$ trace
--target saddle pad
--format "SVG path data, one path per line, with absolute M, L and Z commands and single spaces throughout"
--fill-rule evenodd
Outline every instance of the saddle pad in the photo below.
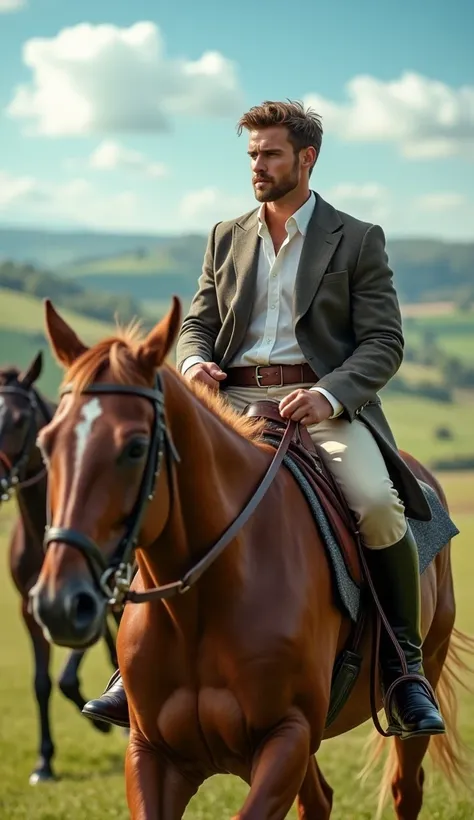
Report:
M 299 467 L 290 456 L 286 455 L 282 462 L 294 476 L 307 500 L 328 552 L 341 608 L 345 610 L 351 619 L 356 623 L 360 605 L 360 590 L 350 576 L 342 553 L 329 521 L 319 499 L 312 489 Z M 418 481 L 431 509 L 432 517 L 430 521 L 422 521 L 406 518 L 418 546 L 420 576 L 449 540 L 460 532 L 442 505 L 435 491 L 426 482 Z M 265 440 L 277 447 L 280 440 L 266 435 Z

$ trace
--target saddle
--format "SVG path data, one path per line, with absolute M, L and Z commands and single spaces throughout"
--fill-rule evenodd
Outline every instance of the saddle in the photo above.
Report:
M 294 436 L 288 448 L 288 456 L 296 463 L 323 507 L 337 541 L 349 575 L 359 588 L 362 584 L 362 570 L 356 541 L 358 533 L 352 514 L 343 495 L 336 482 L 325 466 L 324 461 L 319 452 L 319 447 L 314 444 L 306 428 L 298 423 Z M 244 410 L 242 414 L 266 419 L 262 437 L 281 440 L 286 428 L 286 422 L 280 415 L 277 402 L 272 400 L 262 400 L 249 404 Z
M 305 427 L 298 423 L 287 451 L 287 456 L 294 461 L 315 494 L 323 508 L 338 544 L 349 575 L 358 588 L 365 592 L 366 584 L 359 549 L 359 534 L 352 515 L 339 487 L 325 466 L 324 461 Z M 330 701 L 326 722 L 326 729 L 332 724 L 349 698 L 360 673 L 362 658 L 360 649 L 369 611 L 367 606 L 361 606 L 356 623 L 352 627 L 344 647 L 336 659 L 332 677 Z M 242 414 L 264 419 L 265 423 L 262 435 L 262 440 L 269 439 L 278 446 L 285 432 L 287 426 L 286 422 L 280 415 L 277 402 L 273 400 L 262 400 L 247 405 Z M 375 692 L 375 671 L 378 648 L 374 647 L 374 651 L 371 675 L 372 693 Z M 373 705 L 372 712 L 380 731 L 383 731 L 378 723 L 375 707 Z M 373 693 L 370 704 L 375 702 Z

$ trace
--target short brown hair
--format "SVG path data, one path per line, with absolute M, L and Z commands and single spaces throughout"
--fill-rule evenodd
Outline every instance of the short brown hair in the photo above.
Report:
M 321 149 L 323 130 L 320 116 L 310 108 L 305 109 L 301 102 L 288 100 L 287 102 L 275 101 L 265 101 L 261 104 L 253 107 L 240 118 L 237 125 L 237 130 L 239 137 L 243 129 L 252 130 L 276 126 L 282 126 L 288 128 L 288 139 L 292 143 L 295 153 L 310 146 L 314 147 L 318 157 Z

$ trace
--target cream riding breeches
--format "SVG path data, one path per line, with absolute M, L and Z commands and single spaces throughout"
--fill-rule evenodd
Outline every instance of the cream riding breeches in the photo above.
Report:
M 405 534 L 407 526 L 403 504 L 390 478 L 383 458 L 377 444 L 369 430 L 358 420 L 348 421 L 342 418 L 335 418 L 307 427 L 308 431 L 314 443 L 320 446 L 320 453 L 328 470 L 332 473 L 356 519 L 365 546 L 372 549 L 380 549 L 397 543 Z M 250 403 L 260 400 L 274 400 L 278 402 L 290 393 L 299 388 L 310 388 L 311 384 L 298 384 L 282 387 L 229 387 L 221 391 L 239 413 Z

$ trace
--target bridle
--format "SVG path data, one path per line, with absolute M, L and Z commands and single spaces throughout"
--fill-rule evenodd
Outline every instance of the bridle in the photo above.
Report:
M 147 504 L 153 500 L 157 479 L 160 473 L 164 455 L 179 462 L 179 457 L 167 427 L 164 412 L 164 396 L 160 379 L 157 374 L 154 388 L 128 385 L 102 383 L 92 384 L 82 389 L 80 393 L 100 395 L 126 395 L 146 399 L 151 402 L 154 410 L 154 416 L 147 458 L 136 502 L 126 524 L 125 531 L 109 561 L 105 557 L 93 540 L 86 535 L 72 528 L 50 526 L 51 511 L 48 503 L 48 522 L 43 543 L 46 551 L 52 542 L 59 541 L 79 551 L 86 560 L 96 586 L 111 606 L 116 607 L 122 604 L 124 596 L 128 591 L 133 576 L 134 552 L 138 542 L 140 528 Z M 60 396 L 72 393 L 73 389 L 72 385 L 66 385 L 61 389 Z
M 36 474 L 29 478 L 25 478 L 24 474 L 31 456 L 31 452 L 35 444 L 38 432 L 38 426 L 36 420 L 37 410 L 40 409 L 46 423 L 50 422 L 52 417 L 48 407 L 32 387 L 28 389 L 18 385 L 0 385 L 0 395 L 12 395 L 25 399 L 29 406 L 29 420 L 28 429 L 20 453 L 13 463 L 6 454 L 0 449 L 0 461 L 7 471 L 7 475 L 0 480 L 0 500 L 4 502 L 9 501 L 15 490 L 23 489 L 39 482 L 47 473 L 46 467 L 42 467 Z
M 79 551 L 86 560 L 96 587 L 113 610 L 121 609 L 126 602 L 142 603 L 154 600 L 163 600 L 187 592 L 209 566 L 213 563 L 254 511 L 273 480 L 288 448 L 296 427 L 296 422 L 289 422 L 284 435 L 268 469 L 254 494 L 242 511 L 213 546 L 180 580 L 141 592 L 130 591 L 134 570 L 135 556 L 140 530 L 147 504 L 153 500 L 157 481 L 164 459 L 171 474 L 172 461 L 179 462 L 180 458 L 167 425 L 165 415 L 165 402 L 162 381 L 157 373 L 154 388 L 131 385 L 102 383 L 92 384 L 82 389 L 81 394 L 126 395 L 145 399 L 151 402 L 154 410 L 154 417 L 146 464 L 136 502 L 127 522 L 125 532 L 108 563 L 99 548 L 92 539 L 75 529 L 50 526 L 50 508 L 48 503 L 48 522 L 43 543 L 46 551 L 52 542 L 61 542 Z M 61 391 L 60 396 L 72 393 L 73 387 L 67 384 Z

